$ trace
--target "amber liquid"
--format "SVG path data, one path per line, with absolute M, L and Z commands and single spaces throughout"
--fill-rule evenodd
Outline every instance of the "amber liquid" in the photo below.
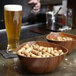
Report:
M 16 49 L 19 44 L 20 33 L 22 20 L 22 11 L 8 11 L 4 10 L 5 24 L 7 35 L 8 40 L 8 44 L 7 51 L 11 53 L 14 52 L 12 53 L 16 52 Z

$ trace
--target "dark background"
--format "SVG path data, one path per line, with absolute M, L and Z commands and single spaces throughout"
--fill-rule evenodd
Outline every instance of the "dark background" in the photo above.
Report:
M 71 8 L 73 12 L 73 27 L 76 27 L 76 0 L 68 0 L 68 8 Z
M 32 23 L 41 22 L 46 22 L 46 17 L 45 12 L 49 10 L 51 10 L 52 7 L 51 6 L 55 4 L 58 5 L 59 3 L 59 6 L 62 2 L 62 0 L 41 0 L 41 7 L 40 12 L 36 15 L 35 15 L 29 12 L 32 10 L 32 9 L 34 5 L 28 5 L 28 1 L 30 0 L 0 0 L 0 29 L 1 29 L 5 28 L 4 23 L 4 5 L 9 4 L 19 4 L 23 6 L 23 10 L 22 23 L 28 22 L 32 24 Z

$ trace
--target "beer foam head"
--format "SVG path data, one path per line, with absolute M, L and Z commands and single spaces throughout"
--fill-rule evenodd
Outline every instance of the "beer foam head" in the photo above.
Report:
M 22 6 L 20 5 L 4 5 L 4 9 L 8 11 L 22 11 Z

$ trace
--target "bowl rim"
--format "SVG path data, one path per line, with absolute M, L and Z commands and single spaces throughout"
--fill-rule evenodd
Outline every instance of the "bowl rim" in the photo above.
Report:
M 50 57 L 42 57 L 38 58 L 34 57 L 29 57 L 23 56 L 18 54 L 18 50 L 24 45 L 29 42 L 42 42 L 46 43 L 44 42 L 46 41 L 29 41 L 27 42 L 25 42 L 21 44 L 16 48 L 16 52 L 18 56 L 27 58 L 34 59 L 46 59 L 58 57 L 63 55 L 67 55 L 68 51 L 68 49 L 61 45 L 55 44 L 56 43 L 51 43 L 52 44 L 57 46 L 60 47 L 64 48 L 66 51 L 64 54 L 56 56 Z M 49 42 L 46 42 L 47 43 L 51 44 L 49 43 Z
M 58 33 L 62 33 L 67 35 L 71 35 L 75 37 L 76 37 L 76 35 L 67 33 L 61 32 L 53 32 L 49 34 L 47 34 L 46 39 L 50 41 L 59 42 L 67 42 L 71 41 L 69 42 L 76 41 L 76 39 L 72 40 L 64 41 L 52 40 L 48 38 L 48 36 L 55 33 L 55 34 Z

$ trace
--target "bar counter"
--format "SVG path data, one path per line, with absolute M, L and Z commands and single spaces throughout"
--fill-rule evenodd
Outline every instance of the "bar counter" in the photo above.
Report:
M 21 67 L 21 64 L 18 58 L 19 57 L 15 58 L 5 59 L 0 53 L 0 76 L 76 76 L 76 49 L 74 49 L 72 53 L 69 55 L 67 55 L 60 65 L 53 71 L 49 73 L 41 74 L 33 74 L 29 72 L 24 68 Z M 42 36 L 38 36 L 26 39 L 20 41 L 20 43 L 23 43 L 29 41 L 35 41 L 33 40 L 38 41 L 48 41 L 46 39 L 46 35 L 40 35 Z M 7 43 L 3 43 L 5 44 L 0 44 L 0 51 L 5 50 L 6 52 L 6 47 Z M 70 31 L 67 31 L 67 33 L 75 34 L 76 36 L 76 29 L 74 29 Z

